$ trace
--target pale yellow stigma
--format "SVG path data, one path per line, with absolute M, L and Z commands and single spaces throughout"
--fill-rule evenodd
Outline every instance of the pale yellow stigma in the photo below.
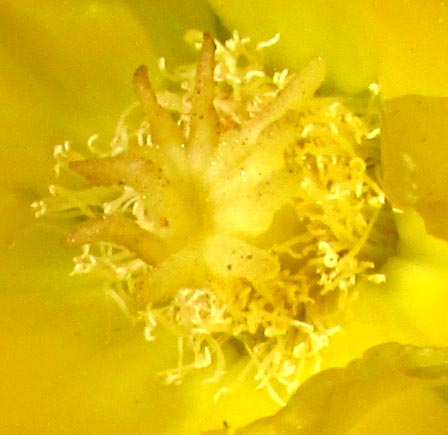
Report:
M 157 337 L 157 328 L 169 328 L 179 339 L 179 367 L 165 372 L 167 382 L 178 383 L 188 371 L 214 365 L 215 381 L 226 371 L 226 353 L 235 348 L 247 358 L 245 373 L 251 372 L 258 386 L 266 388 L 274 399 L 281 403 L 295 391 L 303 377 L 318 368 L 319 352 L 338 329 L 334 317 L 354 294 L 353 288 L 361 276 L 380 283 L 384 278 L 375 268 L 393 247 L 394 232 L 384 195 L 374 179 L 378 163 L 378 121 L 374 107 L 374 95 L 354 100 L 352 109 L 343 99 L 317 93 L 325 78 L 324 60 L 312 59 L 299 74 L 267 71 L 261 60 L 261 49 L 274 43 L 276 38 L 251 50 L 249 39 L 241 39 L 236 32 L 225 44 L 193 31 L 188 37 L 200 50 L 197 66 L 186 65 L 169 74 L 161 61 L 162 71 L 171 84 L 167 90 L 153 91 L 144 65 L 136 70 L 133 81 L 141 112 L 134 105 L 120 119 L 116 135 L 108 149 L 97 149 L 94 136 L 89 143 L 92 156 L 77 154 L 66 144 L 55 149 L 58 171 L 77 177 L 78 189 L 51 188 L 52 197 L 35 204 L 37 214 L 82 219 L 62 241 L 66 247 L 82 247 L 82 254 L 75 258 L 75 273 L 97 273 L 104 278 L 107 291 L 132 319 L 145 321 L 144 332 L 149 341 Z

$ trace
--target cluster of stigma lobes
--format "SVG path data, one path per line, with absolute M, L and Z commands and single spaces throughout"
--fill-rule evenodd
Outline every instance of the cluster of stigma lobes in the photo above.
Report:
M 368 92 L 356 99 L 332 94 L 325 86 L 325 64 L 322 58 L 310 59 L 300 71 L 274 70 L 264 63 L 263 52 L 279 38 L 257 44 L 235 32 L 227 41 L 214 40 L 208 33 L 190 32 L 186 38 L 198 51 L 198 63 L 182 65 L 169 72 L 163 60 L 158 63 L 166 86 L 156 90 L 151 86 L 147 66 L 140 66 L 134 73 L 133 84 L 137 100 L 120 117 L 113 140 L 105 144 L 94 134 L 85 146 L 65 143 L 55 148 L 57 184 L 50 186 L 50 197 L 34 203 L 37 215 L 52 219 L 67 219 L 74 224 L 62 241 L 67 249 L 77 248 L 73 273 L 100 275 L 104 290 L 134 323 L 140 324 L 147 341 L 157 340 L 161 328 L 169 332 L 178 343 L 178 362 L 162 372 L 166 383 L 180 383 L 191 371 L 206 369 L 207 380 L 218 383 L 220 393 L 229 387 L 226 378 L 229 360 L 243 361 L 243 377 L 251 376 L 257 388 L 265 388 L 275 401 L 284 404 L 306 375 L 319 369 L 321 351 L 339 329 L 336 317 L 356 296 L 355 285 L 361 278 L 380 283 L 385 277 L 377 271 L 393 244 L 390 208 L 377 181 L 379 127 L 376 92 Z

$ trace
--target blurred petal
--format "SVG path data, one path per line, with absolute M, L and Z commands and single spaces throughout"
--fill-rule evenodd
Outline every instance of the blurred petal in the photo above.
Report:
M 419 94 L 429 96 L 448 96 L 448 59 L 445 55 L 448 51 L 448 5 L 445 1 L 435 0 L 414 0 L 410 2 L 406 0 L 372 0 L 375 19 L 375 32 L 380 62 L 380 81 L 383 95 L 386 99 L 408 94 Z
M 168 48 L 172 59 L 178 61 L 183 55 L 176 47 L 186 47 L 181 37 L 189 27 L 203 27 L 213 31 L 213 19 L 205 1 L 196 1 L 193 9 L 191 3 L 182 0 L 139 2 L 85 0 L 49 1 L 25 0 L 18 2 L 6 0 L 2 3 L 0 14 L 0 60 L 2 67 L 0 74 L 0 91 L 4 109 L 0 114 L 0 159 L 5 170 L 0 172 L 0 186 L 9 199 L 1 205 L 1 212 L 12 219 L 0 229 L 0 242 L 9 243 L 14 232 L 33 220 L 28 207 L 32 200 L 44 196 L 48 185 L 53 181 L 52 147 L 67 140 L 75 141 L 77 148 L 83 148 L 90 135 L 99 134 L 99 140 L 108 143 L 113 136 L 118 117 L 135 99 L 131 81 L 134 70 L 143 63 L 148 64 L 153 84 L 157 85 L 159 76 L 157 72 L 155 50 L 159 56 Z M 162 46 L 154 48 L 153 40 Z M 146 12 L 140 16 L 137 12 Z
M 77 1 L 66 1 L 61 9 L 61 2 L 25 0 L 20 2 L 2 1 L 0 16 L 0 60 L 2 67 L 0 74 L 0 89 L 3 109 L 0 114 L 0 161 L 4 169 L 0 173 L 0 186 L 10 199 L 2 204 L 2 211 L 9 222 L 0 229 L 0 242 L 9 243 L 13 233 L 30 222 L 32 218 L 29 208 L 31 201 L 43 195 L 52 177 L 52 147 L 69 138 L 83 147 L 90 134 L 99 133 L 106 142 L 113 133 L 115 124 L 120 114 L 134 99 L 131 83 L 132 71 L 143 62 L 154 64 L 153 51 L 144 29 L 125 5 L 117 2 Z
M 158 56 L 164 56 L 170 65 L 181 64 L 196 59 L 197 53 L 191 49 L 188 45 L 183 42 L 186 30 L 195 29 L 215 33 L 216 18 L 206 0 L 162 0 L 134 0 L 129 2 L 130 6 L 135 12 L 151 37 Z
M 141 329 L 131 329 L 127 320 L 112 301 L 104 296 L 99 283 L 68 276 L 72 267 L 71 254 L 60 249 L 59 244 L 64 228 L 55 229 L 47 224 L 32 225 L 31 201 L 44 195 L 48 185 L 53 179 L 52 146 L 69 138 L 82 148 L 91 134 L 96 133 L 107 143 L 113 135 L 118 117 L 135 98 L 132 87 L 132 73 L 139 64 L 146 63 L 155 70 L 154 51 L 146 29 L 127 4 L 117 1 L 26 1 L 3 1 L 0 13 L 0 91 L 2 98 L 0 141 L 0 184 L 2 224 L 0 230 L 0 341 L 3 347 L 0 362 L 0 416 L 0 433 L 37 433 L 148 433 L 178 433 L 175 428 L 185 420 L 189 405 L 185 398 L 192 394 L 190 385 L 168 391 L 155 375 L 163 368 L 174 365 L 172 343 L 168 338 L 150 347 L 142 338 Z M 176 31 L 182 34 L 193 22 L 184 25 L 178 16 Z M 170 20 L 171 12 L 167 10 L 158 17 L 162 25 Z M 171 39 L 167 31 L 163 38 Z
M 312 377 L 299 388 L 286 407 L 273 416 L 255 422 L 245 428 L 236 431 L 236 435 L 279 435 L 283 434 L 298 435 L 313 434 L 330 435 L 363 435 L 383 433 L 394 434 L 443 434 L 448 424 L 447 380 L 448 366 L 448 349 L 416 348 L 390 343 L 369 349 L 360 360 L 354 360 L 344 369 L 330 369 Z
M 236 28 L 258 40 L 265 40 L 280 32 L 282 38 L 269 58 L 278 66 L 286 66 L 297 69 L 312 56 L 322 55 L 328 65 L 330 82 L 345 91 L 353 92 L 361 89 L 379 78 L 384 96 L 388 98 L 413 93 L 435 96 L 447 95 L 448 89 L 446 78 L 448 71 L 448 59 L 442 54 L 448 51 L 448 4 L 438 0 L 418 0 L 411 3 L 407 0 L 364 0 L 360 2 L 338 1 L 295 2 L 289 0 L 231 1 L 209 0 L 230 30 Z
M 2 7 L 0 32 L 4 57 L 23 73 L 19 77 L 8 74 L 4 77 L 10 82 L 14 79 L 20 87 L 31 86 L 40 98 L 40 104 L 21 115 L 25 120 L 49 104 L 53 107 L 52 130 L 64 128 L 64 133 L 74 139 L 83 139 L 99 129 L 106 131 L 113 129 L 115 119 L 134 98 L 130 78 L 137 65 L 146 62 L 153 65 L 155 60 L 152 47 L 144 28 L 126 5 L 118 1 L 104 2 L 89 0 L 64 2 L 63 9 L 58 1 L 39 2 L 32 0 L 18 2 L 6 1 Z
M 331 344 L 323 353 L 323 362 L 325 367 L 346 365 L 349 360 L 360 356 L 366 348 L 388 341 L 394 341 L 421 346 L 448 346 L 448 330 L 444 327 L 448 313 L 448 299 L 446 295 L 448 278 L 448 243 L 427 235 L 422 220 L 416 212 L 408 212 L 398 217 L 398 227 L 400 235 L 397 255 L 389 259 L 383 271 L 387 278 L 384 284 L 378 286 L 363 281 L 358 285 L 359 297 L 341 320 L 342 330 L 333 337 Z
M 91 433 L 114 434 L 139 433 L 168 433 L 169 428 L 185 418 L 187 412 L 184 399 L 185 389 L 172 389 L 168 394 L 165 385 L 154 375 L 165 366 L 174 362 L 168 357 L 173 351 L 167 338 L 149 347 L 141 337 L 141 331 L 133 330 L 117 307 L 91 282 L 79 279 L 61 279 L 62 274 L 67 275 L 70 262 L 65 254 L 62 259 L 50 254 L 44 264 L 18 249 L 7 258 L 8 274 L 1 277 L 10 283 L 1 296 L 0 313 L 0 340 L 2 344 L 2 356 L 0 360 L 0 415 L 0 432 L 7 434 L 84 434 Z M 39 245 L 41 258 L 45 252 L 44 242 L 55 243 L 54 237 L 47 233 L 33 238 L 31 242 Z M 11 267 L 14 260 L 22 264 L 21 273 Z
M 2 347 L 0 362 L 0 433 L 28 435 L 39 433 L 46 434 L 94 434 L 121 435 L 129 433 L 164 435 L 198 435 L 201 430 L 219 426 L 227 419 L 238 425 L 243 425 L 260 416 L 274 412 L 277 407 L 268 397 L 266 391 L 256 391 L 250 381 L 236 380 L 233 392 L 224 395 L 217 404 L 213 400 L 217 385 L 201 383 L 207 374 L 200 373 L 188 379 L 181 386 L 166 386 L 158 372 L 176 365 L 176 341 L 170 333 L 160 334 L 152 344 L 143 340 L 141 327 L 133 328 L 114 302 L 101 291 L 101 283 L 77 276 L 68 277 L 71 267 L 71 253 L 55 248 L 61 235 L 50 228 L 45 231 L 34 232 L 23 237 L 12 251 L 0 253 L 2 284 L 0 288 L 0 340 Z M 234 373 L 240 373 L 242 367 L 236 367 Z
M 444 98 L 413 96 L 407 96 L 384 102 L 384 120 L 382 140 L 382 145 L 384 188 L 389 198 L 395 206 L 406 209 L 415 208 L 423 216 L 428 231 L 436 236 L 448 239 L 448 138 L 445 132 L 448 124 L 448 98 Z
M 288 68 L 299 71 L 307 61 L 316 56 L 323 57 L 327 65 L 328 79 L 331 84 L 345 91 L 354 92 L 362 90 L 375 80 L 377 70 L 373 34 L 373 17 L 370 2 L 365 0 L 355 2 L 351 1 L 332 0 L 328 1 L 254 0 L 239 1 L 235 0 L 209 0 L 211 4 L 224 23 L 230 30 L 237 29 L 245 36 L 249 35 L 255 43 L 269 39 L 280 32 L 280 39 L 273 49 L 267 52 L 267 58 L 279 68 Z
M 403 214 L 398 220 L 398 226 L 401 240 L 398 247 L 399 255 L 387 264 L 385 272 L 389 277 L 390 287 L 393 291 L 394 298 L 390 305 L 397 307 L 397 312 L 402 314 L 407 321 L 402 323 L 402 329 L 410 331 L 415 328 L 421 333 L 410 339 L 406 342 L 420 345 L 439 346 L 448 346 L 448 330 L 445 326 L 448 315 L 448 299 L 447 294 L 448 272 L 448 243 L 428 235 L 425 230 L 423 221 L 416 212 Z

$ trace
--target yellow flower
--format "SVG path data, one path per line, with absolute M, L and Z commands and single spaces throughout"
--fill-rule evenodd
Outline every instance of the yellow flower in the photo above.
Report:
M 129 78 L 139 64 L 155 65 L 155 57 L 164 54 L 172 63 L 185 61 L 190 54 L 182 49 L 181 35 L 189 27 L 215 29 L 215 19 L 205 2 L 169 1 L 162 7 L 156 2 L 66 2 L 62 12 L 57 2 L 6 2 L 0 15 L 3 42 L 0 53 L 4 66 L 1 83 L 5 112 L 2 116 L 2 212 L 6 219 L 1 231 L 3 288 L 1 309 L 3 354 L 2 365 L 1 429 L 7 433 L 191 433 L 221 427 L 224 419 L 234 427 L 276 410 L 262 392 L 253 392 L 250 381 L 237 384 L 234 391 L 215 404 L 212 400 L 214 387 L 200 385 L 201 376 L 194 375 L 179 387 L 163 386 L 155 374 L 175 362 L 175 342 L 168 337 L 159 337 L 153 344 L 143 342 L 139 328 L 131 329 L 117 307 L 97 291 L 99 283 L 77 277 L 68 278 L 70 271 L 69 254 L 56 248 L 58 241 L 67 228 L 56 229 L 48 224 L 34 224 L 27 204 L 45 195 L 46 185 L 51 184 L 51 145 L 68 139 L 83 144 L 93 132 L 107 143 L 118 116 L 134 100 Z M 444 8 L 428 14 L 417 14 L 423 6 L 416 3 L 415 10 L 396 3 L 368 2 L 351 6 L 334 2 L 296 7 L 289 2 L 215 2 L 210 2 L 228 28 L 238 28 L 258 42 L 281 32 L 278 52 L 273 49 L 271 63 L 300 70 L 311 56 L 323 56 L 328 64 L 328 84 L 348 92 L 360 91 L 376 78 L 378 67 L 385 97 L 415 92 L 431 95 L 444 95 L 444 57 L 433 54 L 447 42 Z M 447 330 L 443 327 L 448 307 L 446 288 L 448 249 L 444 242 L 427 236 L 420 217 L 411 211 L 397 217 L 400 236 L 397 255 L 389 260 L 384 269 L 388 282 L 380 286 L 364 283 L 358 289 L 361 295 L 342 322 L 343 328 L 323 355 L 325 365 L 344 364 L 372 345 L 391 340 L 422 345 L 447 345 Z M 394 149 L 398 127 L 416 116 L 430 124 L 430 145 L 438 164 L 432 179 L 423 165 L 416 179 L 422 192 L 436 192 L 436 200 L 445 201 L 444 190 L 439 188 L 447 160 L 434 131 L 444 127 L 444 104 L 425 99 L 424 112 L 414 99 L 385 102 L 388 144 L 385 153 Z M 415 204 L 403 201 L 403 191 L 392 190 L 398 185 L 394 152 L 384 173 L 388 189 L 397 206 L 413 208 Z M 422 32 L 436 28 L 435 37 L 422 42 L 415 36 L 415 17 Z M 412 165 L 419 165 L 423 157 L 403 143 Z M 391 35 L 385 19 L 401 23 L 396 34 Z M 414 63 L 399 49 L 412 46 Z M 428 222 L 427 206 L 417 203 L 417 208 Z M 423 130 L 409 139 L 422 140 Z M 439 115 L 428 119 L 429 107 Z M 261 16 L 263 25 L 253 21 Z M 386 352 L 385 361 L 394 359 Z M 427 50 L 434 55 L 427 61 Z

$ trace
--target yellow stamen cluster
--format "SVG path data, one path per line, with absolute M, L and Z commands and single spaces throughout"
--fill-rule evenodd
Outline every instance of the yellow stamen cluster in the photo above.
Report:
M 249 39 L 242 39 L 236 34 L 223 44 L 195 31 L 187 36 L 200 51 L 198 65 L 182 66 L 169 74 L 161 60 L 160 66 L 170 86 L 156 93 L 149 83 L 146 67 L 142 66 L 134 74 L 134 86 L 139 102 L 123 114 L 110 148 L 97 148 L 94 135 L 88 143 L 92 156 L 77 154 L 67 143 L 54 149 L 58 173 L 71 174 L 77 189 L 50 186 L 51 197 L 34 204 L 37 214 L 81 219 L 62 242 L 68 247 L 82 247 L 82 254 L 75 258 L 75 273 L 95 272 L 104 278 L 106 290 L 132 319 L 145 321 L 145 338 L 153 341 L 160 326 L 170 329 L 178 338 L 179 366 L 165 373 L 168 382 L 177 383 L 191 370 L 214 365 L 216 380 L 226 371 L 226 349 L 236 348 L 250 356 L 244 373 L 252 372 L 258 386 L 266 388 L 274 399 L 283 404 L 283 397 L 293 393 L 306 373 L 318 367 L 320 350 L 328 344 L 329 337 L 338 330 L 334 317 L 354 294 L 353 287 L 362 275 L 378 283 L 385 278 L 374 269 L 391 246 L 388 206 L 376 181 L 378 120 L 373 95 L 350 101 L 317 93 L 326 75 L 323 59 L 312 59 L 299 75 L 283 71 L 271 73 L 264 67 L 261 54 L 268 42 L 251 49 Z

